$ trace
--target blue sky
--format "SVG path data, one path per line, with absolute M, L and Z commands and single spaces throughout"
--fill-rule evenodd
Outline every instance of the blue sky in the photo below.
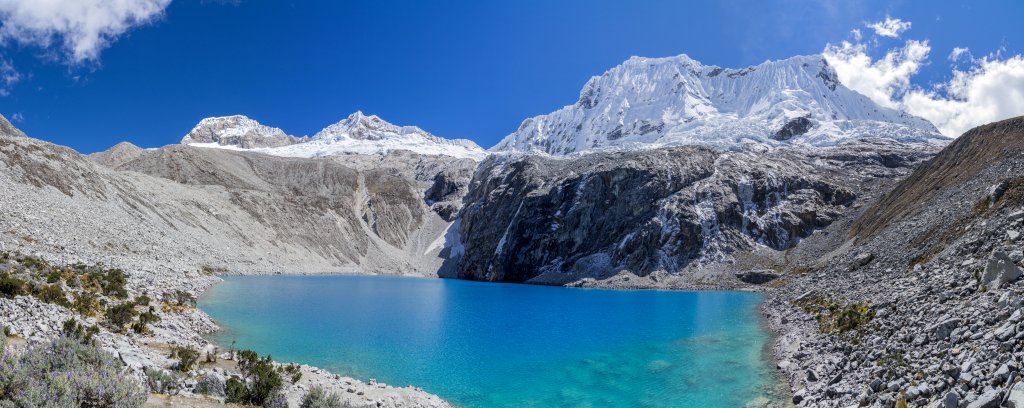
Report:
M 517 128 L 522 120 L 574 102 L 584 82 L 634 55 L 657 57 L 685 53 L 706 64 L 739 67 L 800 54 L 820 54 L 827 44 L 853 40 L 852 29 L 861 29 L 863 50 L 876 59 L 910 39 L 928 40 L 931 52 L 911 79 L 911 86 L 924 89 L 951 80 L 953 62 L 946 57 L 956 47 L 967 47 L 975 58 L 998 52 L 995 59 L 1021 54 L 1024 41 L 1018 18 L 1024 14 L 1024 1 L 892 2 L 799 1 L 795 0 L 696 2 L 635 0 L 503 1 L 255 1 L 137 0 L 157 4 L 157 15 L 116 27 L 102 36 L 94 54 L 66 45 L 71 35 L 56 29 L 27 38 L 8 33 L 18 24 L 11 10 L 0 10 L 7 36 L 0 30 L 0 60 L 18 79 L 7 83 L 0 100 L 0 112 L 30 135 L 87 152 L 100 151 L 124 139 L 149 148 L 177 142 L 200 118 L 241 113 L 295 135 L 309 135 L 359 109 L 396 124 L 416 125 L 441 136 L 469 138 L 488 148 Z M 889 16 L 913 23 L 898 39 L 875 35 L 867 25 Z

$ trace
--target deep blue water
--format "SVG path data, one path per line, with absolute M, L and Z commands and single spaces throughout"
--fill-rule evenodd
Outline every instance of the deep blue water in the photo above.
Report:
M 277 360 L 303 362 L 366 381 L 371 378 L 393 385 L 417 385 L 463 407 L 740 407 L 775 390 L 777 382 L 762 352 L 769 338 L 760 325 L 757 308 L 760 294 L 725 292 L 617 291 L 471 282 L 455 280 L 351 276 L 272 276 L 268 277 L 229 277 L 206 293 L 199 305 L 225 329 L 211 336 L 214 342 L 270 353 Z

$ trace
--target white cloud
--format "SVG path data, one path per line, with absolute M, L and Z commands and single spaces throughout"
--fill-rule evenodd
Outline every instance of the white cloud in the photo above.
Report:
M 13 122 L 18 123 L 20 123 L 24 121 L 24 115 L 20 112 L 16 112 L 10 115 Z
M 98 60 L 101 51 L 109 46 L 118 37 L 133 27 L 147 23 L 161 16 L 171 0 L 0 0 L 0 44 L 5 44 L 12 41 L 22 45 L 36 46 L 51 51 L 55 47 L 66 62 L 76 64 Z
M 11 87 L 21 79 L 19 72 L 14 68 L 12 64 L 8 61 L 0 59 L 0 96 L 8 96 Z
M 868 24 L 866 26 L 873 29 L 877 35 L 885 37 L 895 38 L 899 38 L 900 34 L 911 28 L 911 22 L 902 20 L 898 18 L 891 18 L 890 16 L 886 16 L 885 20 Z
M 874 59 L 869 53 L 869 47 L 861 43 L 844 42 L 838 45 L 827 44 L 822 55 L 835 69 L 841 82 L 850 88 L 867 96 L 880 105 L 902 110 L 930 121 L 945 135 L 955 137 L 976 126 L 1024 114 L 1024 57 L 1017 55 L 1005 58 L 1003 49 L 979 59 L 974 59 L 967 48 L 956 47 L 948 57 L 954 61 L 964 58 L 972 63 L 969 69 L 963 70 L 953 68 L 951 80 L 926 89 L 912 85 L 911 79 L 927 64 L 931 48 L 927 41 L 907 40 L 903 46 L 888 50 L 882 58 Z
M 841 82 L 848 87 L 867 96 L 879 105 L 897 109 L 899 104 L 895 99 L 904 94 L 910 88 L 910 78 L 919 71 L 926 62 L 930 47 L 927 41 L 908 40 L 903 47 L 890 50 L 881 59 L 873 60 L 868 54 L 866 44 L 845 42 L 838 45 L 828 44 L 823 53 L 826 59 L 836 70 Z
M 1024 114 L 1024 57 L 1018 55 L 1002 60 L 985 57 L 975 62 L 974 66 L 966 71 L 954 70 L 952 80 L 940 86 L 940 90 L 945 90 L 945 96 L 934 90 L 913 89 L 902 97 L 902 106 L 907 112 L 925 118 L 937 126 L 947 136 L 957 136 L 976 126 Z
M 855 41 L 860 41 L 862 38 L 862 33 L 860 29 L 854 29 L 850 31 Z
M 969 48 L 965 47 L 954 47 L 948 58 L 952 61 L 957 61 L 966 54 L 970 58 Z

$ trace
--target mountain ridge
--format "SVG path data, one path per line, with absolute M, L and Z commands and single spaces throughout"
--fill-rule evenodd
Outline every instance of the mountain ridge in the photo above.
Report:
M 583 88 L 577 101 L 551 113 L 526 119 L 519 128 L 492 148 L 492 152 L 514 151 L 560 155 L 600 150 L 698 144 L 727 149 L 750 142 L 775 146 L 798 144 L 818 147 L 835 145 L 850 138 L 879 137 L 914 143 L 929 142 L 944 143 L 947 139 L 932 124 L 921 118 L 879 106 L 866 97 L 842 85 L 831 66 L 820 56 L 798 56 L 739 69 L 731 69 L 702 64 L 684 54 L 674 57 L 656 58 L 634 57 L 598 76 L 592 77 Z

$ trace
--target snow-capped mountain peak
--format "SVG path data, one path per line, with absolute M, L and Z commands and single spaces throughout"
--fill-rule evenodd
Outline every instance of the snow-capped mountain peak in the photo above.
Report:
M 413 126 L 398 126 L 387 122 L 375 115 L 366 115 L 359 110 L 344 119 L 323 129 L 311 138 L 305 137 L 300 138 L 288 135 L 283 130 L 263 125 L 242 115 L 203 119 L 181 142 L 202 147 L 209 147 L 256 151 L 267 154 L 292 157 L 319 157 L 346 154 L 385 154 L 393 150 L 406 150 L 429 155 L 441 155 L 478 160 L 486 156 L 486 152 L 474 142 L 463 139 L 445 139 Z
M 288 135 L 281 129 L 264 125 L 243 115 L 232 115 L 234 116 L 212 117 L 203 119 L 182 139 L 181 144 L 195 144 L 224 146 L 228 147 L 232 146 L 244 149 L 281 147 L 301 142 L 305 139 Z
M 704 65 L 686 55 L 663 58 L 633 57 L 602 75 L 591 78 L 583 88 L 576 103 L 549 114 L 530 118 L 491 150 L 564 154 L 625 147 L 644 147 L 683 144 L 700 144 L 726 148 L 750 141 L 771 145 L 800 144 L 816 146 L 833 145 L 852 137 L 877 136 L 912 142 L 945 140 L 932 124 L 923 119 L 877 105 L 868 98 L 843 86 L 832 67 L 820 56 L 800 56 L 739 69 Z

